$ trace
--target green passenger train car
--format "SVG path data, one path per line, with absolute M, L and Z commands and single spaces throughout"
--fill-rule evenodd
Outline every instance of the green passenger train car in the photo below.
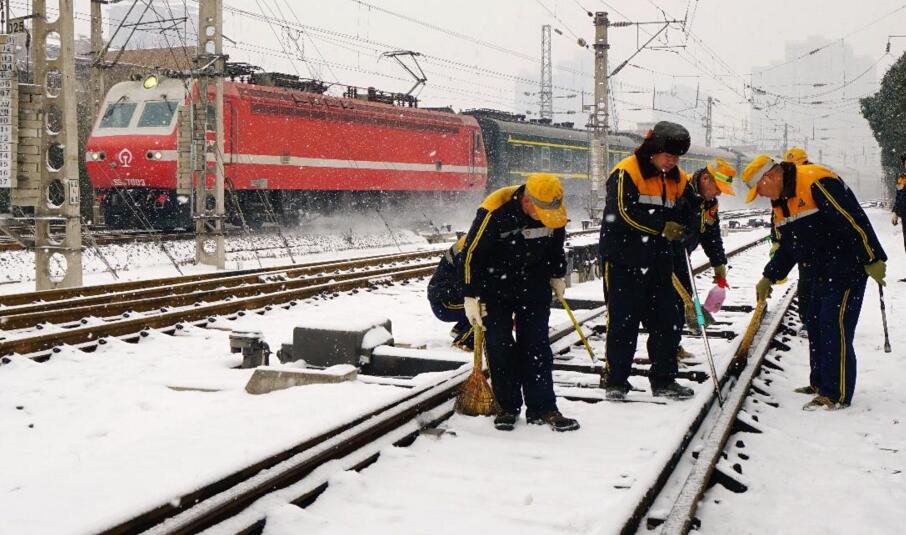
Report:
M 558 175 L 563 183 L 568 207 L 586 207 L 591 191 L 589 147 L 591 131 L 573 128 L 571 123 L 555 124 L 543 124 L 525 121 L 524 116 L 493 110 L 472 110 L 464 112 L 477 118 L 482 131 L 488 166 L 488 192 L 501 187 L 522 182 L 529 173 L 548 172 Z M 723 149 L 707 148 L 693 143 L 688 153 L 681 158 L 680 166 L 690 174 L 716 157 L 723 158 L 740 169 L 746 163 L 744 154 Z M 643 140 L 642 135 L 631 133 L 617 133 L 609 136 L 609 158 L 608 171 L 621 160 L 629 155 Z

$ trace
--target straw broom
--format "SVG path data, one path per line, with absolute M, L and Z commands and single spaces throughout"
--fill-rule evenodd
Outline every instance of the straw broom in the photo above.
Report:
M 734 356 L 738 364 L 742 364 L 746 361 L 750 347 L 759 328 L 766 308 L 766 301 L 762 300 L 758 302 L 741 342 Z
M 472 416 L 484 416 L 496 414 L 499 410 L 492 389 L 483 372 L 483 357 L 484 335 L 483 329 L 476 327 L 474 339 L 474 353 L 473 370 L 462 387 L 454 406 L 455 410 L 462 414 Z

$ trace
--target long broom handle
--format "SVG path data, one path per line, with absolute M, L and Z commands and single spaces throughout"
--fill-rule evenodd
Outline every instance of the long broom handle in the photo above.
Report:
M 588 341 L 565 298 L 558 298 L 566 311 L 573 324 L 574 328 L 579 336 L 585 347 L 594 365 L 596 359 L 593 350 Z
M 473 349 L 473 368 L 476 370 L 483 371 L 483 345 L 484 329 L 478 326 L 474 326 Z
M 888 327 L 886 312 L 886 308 L 884 298 L 883 288 L 880 283 L 878 283 L 880 304 L 885 341 L 884 344 L 884 349 L 885 353 L 889 353 L 892 351 L 890 342 L 889 338 Z
M 685 247 L 683 249 L 692 289 L 692 295 L 697 321 L 699 325 L 703 340 L 714 386 L 715 393 L 720 407 L 724 406 L 719 383 L 709 342 L 707 336 L 705 322 L 701 304 L 698 296 L 694 273 L 688 251 Z

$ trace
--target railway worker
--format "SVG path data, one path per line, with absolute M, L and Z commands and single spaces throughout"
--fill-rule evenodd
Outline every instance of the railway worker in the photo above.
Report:
M 735 195 L 732 184 L 737 173 L 735 168 L 723 159 L 716 158 L 704 167 L 694 172 L 684 193 L 677 206 L 689 231 L 689 236 L 683 243 L 674 243 L 674 257 L 673 261 L 675 277 L 674 284 L 681 284 L 682 288 L 677 287 L 677 298 L 680 298 L 680 310 L 675 327 L 681 333 L 683 325 L 691 320 L 690 326 L 697 328 L 694 312 L 689 317 L 688 303 L 688 298 L 683 298 L 681 291 L 690 297 L 692 290 L 691 280 L 685 257 L 701 245 L 709 260 L 713 270 L 715 284 L 726 284 L 727 276 L 727 260 L 720 231 L 720 223 L 718 211 L 718 197 L 722 194 Z M 679 345 L 676 352 L 677 359 L 689 358 L 692 356 Z
M 851 403 L 855 389 L 856 363 L 853 341 L 867 279 L 871 276 L 880 286 L 885 284 L 886 256 L 867 217 L 855 196 L 835 172 L 818 164 L 800 165 L 776 161 L 768 155 L 758 155 L 743 171 L 742 178 L 750 187 L 747 203 L 759 195 L 772 200 L 774 222 L 779 236 L 779 248 L 765 266 L 762 277 L 756 285 L 756 297 L 760 300 L 768 298 L 775 282 L 786 277 L 794 265 L 808 272 L 812 278 L 806 322 L 810 354 L 815 363 L 813 384 L 800 390 L 816 396 L 803 406 L 804 410 L 845 408 Z
M 451 332 L 453 339 L 452 345 L 466 351 L 473 351 L 474 332 L 466 316 L 464 308 L 463 284 L 461 279 L 458 275 L 457 267 L 465 239 L 464 235 L 445 252 L 438 264 L 435 272 L 429 282 L 427 292 L 430 305 L 434 314 L 442 322 L 455 322 Z
M 811 271 L 805 266 L 800 266 L 798 283 L 797 287 L 798 313 L 802 326 L 797 334 L 801 337 L 807 337 L 806 321 L 810 300 L 812 281 Z M 799 147 L 791 147 L 784 153 L 784 161 L 799 165 L 811 165 L 806 151 Z M 810 365 L 811 373 L 809 386 L 800 387 L 794 390 L 799 393 L 812 394 L 816 391 L 816 387 L 812 386 L 817 384 L 817 370 L 816 364 L 810 357 Z M 779 241 L 775 227 L 772 222 L 772 255 L 779 247 Z
M 484 330 L 493 391 L 501 410 L 493 422 L 498 430 L 513 430 L 525 400 L 527 423 L 546 424 L 558 432 L 579 429 L 578 421 L 563 416 L 557 408 L 552 379 L 553 357 L 548 336 L 551 290 L 559 299 L 565 291 L 566 264 L 564 246 L 567 217 L 562 185 L 555 175 L 543 173 L 529 174 L 525 184 L 501 188 L 487 196 L 480 206 L 465 241 L 461 264 L 461 273 L 464 283 L 464 310 L 472 326 Z M 516 340 L 512 336 L 515 325 Z
M 649 379 L 654 395 L 681 399 L 691 397 L 694 390 L 676 383 L 677 370 L 676 353 L 681 333 L 675 327 L 675 318 L 681 313 L 672 280 L 674 242 L 681 242 L 689 233 L 676 206 L 688 183 L 688 177 L 678 166 L 679 157 L 688 151 L 690 144 L 689 132 L 681 125 L 664 121 L 657 123 L 634 153 L 617 164 L 607 180 L 604 216 L 599 247 L 605 274 L 604 289 L 607 306 L 607 330 L 605 346 L 608 371 L 605 385 L 607 397 L 616 400 L 623 399 L 632 388 L 628 380 L 637 343 L 640 322 L 648 329 L 647 350 L 652 364 Z
M 799 147 L 789 147 L 784 155 L 784 161 L 799 165 L 808 165 L 812 163 L 808 159 L 807 151 Z
M 901 157 L 901 164 L 904 170 L 899 175 L 896 182 L 896 194 L 892 219 L 892 223 L 894 226 L 898 225 L 900 218 L 906 218 L 906 152 Z M 906 248 L 906 230 L 905 228 L 903 233 L 904 239 L 904 248 Z M 906 282 L 906 278 L 900 280 Z

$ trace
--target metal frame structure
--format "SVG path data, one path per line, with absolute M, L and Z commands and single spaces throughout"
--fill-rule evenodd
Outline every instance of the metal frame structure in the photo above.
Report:
M 200 0 L 199 5 L 198 45 L 194 67 L 197 93 L 192 100 L 192 155 L 195 183 L 196 263 L 213 265 L 220 269 L 225 267 L 224 223 L 225 219 L 224 186 L 224 163 L 223 78 L 226 57 L 222 54 L 222 0 Z M 208 91 L 213 83 L 215 90 L 213 106 L 214 118 L 209 118 Z M 211 144 L 207 138 L 207 125 L 213 123 L 215 140 Z M 208 160 L 214 161 L 213 171 L 208 169 Z M 213 174 L 213 190 L 209 187 L 208 182 Z
M 541 119 L 553 120 L 553 99 L 552 76 L 551 34 L 551 25 L 542 25 L 542 50 L 541 67 L 540 90 L 540 112 L 539 114 Z
M 40 115 L 38 177 L 39 195 L 35 205 L 35 246 L 36 290 L 82 286 L 82 253 L 81 230 L 75 82 L 73 0 L 60 0 L 58 17 L 53 21 L 48 20 L 45 0 L 34 0 L 34 81 L 42 88 L 41 95 L 44 110 Z M 62 221 L 65 226 L 65 234 L 61 241 L 51 235 L 51 223 Z M 53 58 L 48 46 L 48 38 L 59 39 L 59 53 Z

